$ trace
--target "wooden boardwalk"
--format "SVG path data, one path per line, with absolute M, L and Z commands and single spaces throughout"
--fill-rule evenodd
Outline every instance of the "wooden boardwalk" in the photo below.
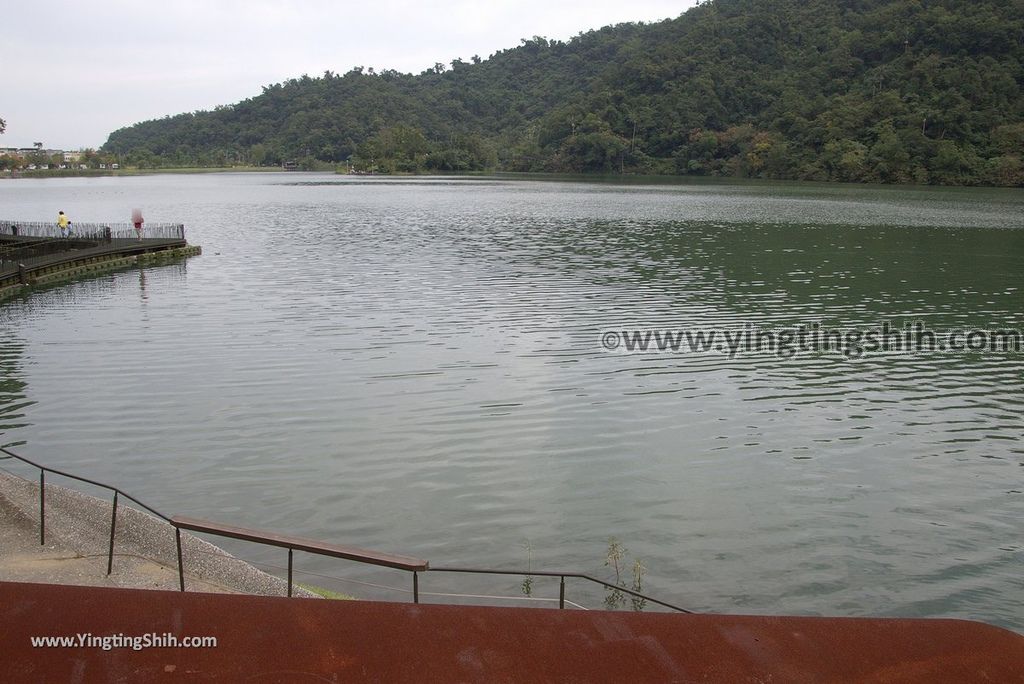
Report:
M 182 257 L 201 253 L 199 246 L 189 246 L 185 239 L 183 226 L 168 224 L 145 228 L 140 239 L 131 227 L 123 224 L 76 224 L 70 237 L 60 237 L 56 228 L 45 224 L 28 224 L 0 220 L 0 299 L 10 296 L 29 286 L 49 284 L 158 258 Z

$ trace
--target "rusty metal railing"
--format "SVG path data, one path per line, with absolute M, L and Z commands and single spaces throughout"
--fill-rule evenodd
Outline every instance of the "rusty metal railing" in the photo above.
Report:
M 164 521 L 170 522 L 170 518 L 116 487 L 45 466 L 12 452 L 5 448 L 0 448 L 0 453 L 34 467 L 39 470 L 39 481 L 40 545 L 45 545 L 45 473 L 50 473 L 103 488 L 112 491 L 114 495 L 113 499 L 109 543 L 107 574 L 111 574 L 112 570 L 114 543 L 119 497 L 123 497 L 135 503 Z
M 418 573 L 429 569 L 429 563 L 421 559 L 366 550 L 354 547 L 331 544 L 311 539 L 283 535 L 180 516 L 174 516 L 168 521 L 175 527 L 178 558 L 180 591 L 185 592 L 180 531 L 183 529 L 288 549 L 288 596 L 292 596 L 293 576 L 293 552 L 297 550 L 314 554 L 357 561 L 363 563 L 413 572 L 414 602 L 419 603 Z
M 655 598 L 637 591 L 582 573 L 568 571 L 512 570 L 458 567 L 431 567 L 428 561 L 412 557 L 385 553 L 305 538 L 285 535 L 182 516 L 168 517 L 114 486 L 47 467 L 12 452 L 5 448 L 0 448 L 0 453 L 37 468 L 40 474 L 40 545 L 45 544 L 45 474 L 50 473 L 110 490 L 114 493 L 110 532 L 107 574 L 112 572 L 114 542 L 119 496 L 130 500 L 166 522 L 175 529 L 175 534 L 180 591 L 185 592 L 184 563 L 181 539 L 181 529 L 288 549 L 288 597 L 293 595 L 293 553 L 298 551 L 411 572 L 413 576 L 413 602 L 420 603 L 419 575 L 426 572 L 559 578 L 559 608 L 564 610 L 566 602 L 566 579 L 580 579 L 681 613 L 693 613 L 693 611 Z
M 559 608 L 564 609 L 566 600 L 565 593 L 565 578 L 572 578 L 579 579 L 597 584 L 609 589 L 631 595 L 642 600 L 651 602 L 682 613 L 693 613 L 693 611 L 648 596 L 640 592 L 581 573 L 556 571 L 518 570 L 503 570 L 455 567 L 435 567 L 430 570 L 436 572 L 478 574 L 519 576 L 532 577 L 556 577 L 560 578 L 559 587 Z

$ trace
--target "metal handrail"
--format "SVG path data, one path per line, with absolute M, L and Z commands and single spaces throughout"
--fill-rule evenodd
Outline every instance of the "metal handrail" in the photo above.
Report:
M 559 598 L 528 595 L 503 595 L 421 591 L 420 596 L 450 598 L 473 598 L 509 601 L 543 603 L 551 603 L 558 602 Z M 393 592 L 412 593 L 412 590 L 401 587 L 370 582 L 354 579 L 350 577 L 342 577 L 314 572 L 310 570 L 303 570 L 302 574 L 318 578 L 336 581 L 347 584 L 353 584 L 378 589 L 382 589 Z M 268 568 L 274 570 L 287 571 L 287 567 L 264 561 L 258 561 L 250 560 L 249 563 L 259 568 Z M 565 604 L 577 609 L 588 611 L 587 607 L 566 598 Z M 198 551 L 202 553 L 212 553 L 208 551 Z
M 13 458 L 39 469 L 40 495 L 40 545 L 45 545 L 45 473 L 49 472 L 58 475 L 113 491 L 114 495 L 113 501 L 109 544 L 107 574 L 110 575 L 112 571 L 114 540 L 119 496 L 126 498 L 167 522 L 170 522 L 170 518 L 116 487 L 45 466 L 12 452 L 0 446 L 0 452 L 7 455 L 1 458 Z
M 560 577 L 559 608 L 565 609 L 565 578 L 572 578 L 584 580 L 679 612 L 691 614 L 695 612 L 625 587 L 608 582 L 583 573 L 563 571 L 518 570 L 454 567 L 430 567 L 428 560 L 372 551 L 305 538 L 284 535 L 181 516 L 168 517 L 114 486 L 44 466 L 0 446 L 0 459 L 14 458 L 40 470 L 40 544 L 45 545 L 45 473 L 51 473 L 110 490 L 114 493 L 109 544 L 107 575 L 111 574 L 118 503 L 118 496 L 125 497 L 166 522 L 175 529 L 180 592 L 185 592 L 181 531 L 183 529 L 288 549 L 288 596 L 292 596 L 293 580 L 293 551 L 299 551 L 413 572 L 413 601 L 419 603 L 419 572 L 434 572 L 519 576 Z
M 565 577 L 580 579 L 601 585 L 606 588 L 616 590 L 653 603 L 684 613 L 692 614 L 693 611 L 662 601 L 622 586 L 605 581 L 583 573 L 556 571 L 514 570 L 505 570 L 470 568 L 451 567 L 432 567 L 432 572 L 439 572 L 525 576 L 560 577 L 559 607 L 564 609 L 565 597 Z
M 314 554 L 357 561 L 363 563 L 404 570 L 413 572 L 414 582 L 414 602 L 418 603 L 418 572 L 429 570 L 429 564 L 426 560 L 410 557 L 365 550 L 354 547 L 332 544 L 305 538 L 283 535 L 180 516 L 174 516 L 168 521 L 175 527 L 178 558 L 180 590 L 184 591 L 184 580 L 180 531 L 184 529 L 230 538 L 264 544 L 288 549 L 288 596 L 292 596 L 293 576 L 293 552 L 297 550 Z

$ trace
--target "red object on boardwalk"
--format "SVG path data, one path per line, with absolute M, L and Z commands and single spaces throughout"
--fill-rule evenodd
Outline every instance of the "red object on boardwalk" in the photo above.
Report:
M 866 682 L 1024 682 L 1024 636 L 977 622 L 954 620 L 882 619 L 659 614 L 541 609 L 496 608 L 277 598 L 11 583 L 0 583 L 0 682 L 51 681 L 464 682 Z M 214 636 L 218 646 L 211 648 L 32 648 L 30 637 L 44 636 L 169 634 L 180 636 Z
M 142 229 L 144 220 L 140 209 L 132 209 L 132 220 L 134 228 L 140 239 L 141 240 Z

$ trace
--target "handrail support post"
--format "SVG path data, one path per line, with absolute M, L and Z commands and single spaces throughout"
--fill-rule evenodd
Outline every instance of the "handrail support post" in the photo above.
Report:
M 108 560 L 107 575 L 111 575 L 114 549 L 114 543 L 118 504 L 118 491 L 115 489 L 113 502 L 111 524 L 109 545 Z
M 289 547 L 288 552 L 288 581 L 287 596 L 290 597 L 292 596 L 293 575 L 293 549 Z
M 560 578 L 559 601 L 559 609 L 564 609 L 565 605 L 565 577 L 563 574 Z
M 414 603 L 419 604 L 419 587 L 418 572 L 413 571 L 413 587 Z
M 180 528 L 175 527 L 177 554 L 179 577 L 180 592 L 185 592 L 184 573 L 182 553 L 181 532 Z
M 45 545 L 45 470 L 40 467 L 40 546 Z

